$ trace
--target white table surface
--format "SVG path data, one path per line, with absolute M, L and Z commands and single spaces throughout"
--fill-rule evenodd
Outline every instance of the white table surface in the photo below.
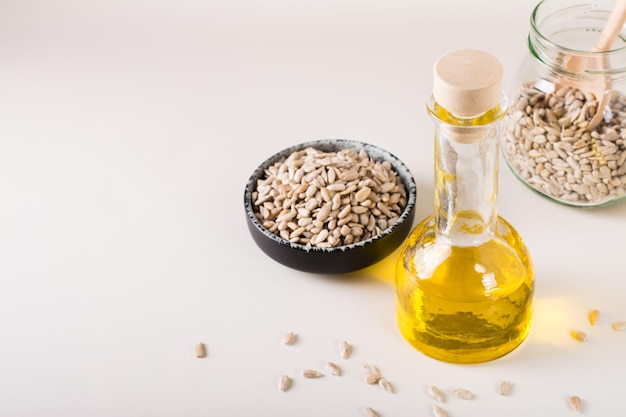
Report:
M 448 392 L 461 386 L 477 393 L 472 402 L 449 397 L 443 407 L 450 417 L 495 416 L 571 416 L 566 398 L 576 394 L 584 400 L 583 415 L 605 417 L 625 414 L 626 336 L 609 328 L 613 320 L 626 320 L 626 270 L 625 263 L 626 203 L 595 210 L 574 209 L 549 202 L 528 190 L 501 164 L 499 213 L 517 228 L 533 255 L 536 272 L 535 323 L 528 340 L 509 356 L 486 364 L 463 366 L 436 362 L 413 349 L 401 338 L 394 320 L 393 255 L 373 267 L 342 277 L 301 273 L 282 266 L 263 254 L 248 234 L 242 203 L 244 184 L 256 166 L 271 154 L 296 143 L 323 138 L 357 139 L 381 146 L 396 154 L 411 168 L 419 187 L 415 222 L 432 212 L 433 126 L 425 111 L 434 59 L 451 49 L 482 48 L 502 59 L 508 84 L 524 54 L 532 0 L 416 1 L 333 0 L 269 1 L 133 0 L 6 0 L 0 3 L 0 416 L 197 417 L 361 416 L 363 407 L 370 406 L 382 417 L 432 416 L 433 401 L 424 390 L 431 383 Z M 397 389 L 394 395 L 363 382 L 360 362 L 374 362 Z M 299 375 L 303 368 L 322 369 L 329 359 L 342 366 L 343 376 L 306 380 Z M 503 398 L 494 391 L 503 379 L 514 381 L 513 395 Z M 292 390 L 282 393 L 276 387 L 281 373 L 294 377 Z M 588 332 L 589 342 L 579 344 L 567 334 L 572 327 Z M 348 360 L 340 359 L 337 346 L 345 339 L 355 348 Z M 285 347 L 278 341 L 288 330 L 298 333 L 297 344 Z M 208 345 L 208 358 L 195 358 L 192 347 L 201 340 Z M 601 309 L 601 322 L 593 328 L 586 320 L 591 308 Z

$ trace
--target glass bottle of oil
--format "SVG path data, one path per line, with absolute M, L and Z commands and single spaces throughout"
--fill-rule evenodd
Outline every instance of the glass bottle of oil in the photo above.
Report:
M 435 190 L 434 213 L 416 226 L 401 247 L 396 270 L 396 305 L 398 326 L 403 337 L 418 350 L 438 360 L 455 363 L 477 363 L 492 360 L 511 352 L 526 338 L 531 328 L 534 287 L 534 273 L 530 255 L 518 232 L 505 220 L 497 214 L 498 163 L 501 122 L 507 111 L 507 98 L 502 92 L 503 67 L 495 57 L 481 50 L 457 50 L 444 55 L 435 62 L 432 94 L 427 102 L 427 109 L 435 125 Z

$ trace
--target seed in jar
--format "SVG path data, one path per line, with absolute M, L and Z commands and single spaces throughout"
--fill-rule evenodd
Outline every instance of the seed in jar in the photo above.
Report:
M 571 337 L 575 340 L 579 341 L 580 342 L 586 342 L 588 339 L 587 334 L 583 332 L 578 330 L 571 330 L 570 333 Z
M 503 396 L 509 396 L 512 391 L 512 382 L 508 380 L 502 381 L 498 388 L 498 393 Z
M 291 378 L 287 375 L 281 375 L 279 379 L 278 387 L 279 391 L 284 392 L 290 389 L 292 382 Z
M 319 371 L 311 369 L 306 369 L 302 371 L 302 376 L 303 376 L 307 378 L 316 378 L 323 377 L 323 373 Z
M 619 322 L 614 322 L 612 325 L 613 330 L 617 331 L 621 331 L 626 330 L 626 321 L 617 321 Z
M 291 331 L 284 335 L 281 339 L 281 343 L 285 345 L 291 345 L 294 343 L 295 343 L 297 337 L 295 333 L 296 332 Z
M 568 400 L 570 407 L 577 413 L 581 412 L 583 404 L 582 400 L 579 396 L 573 395 L 575 396 L 570 396 Z
M 378 413 L 373 409 L 370 407 L 365 407 L 363 411 L 364 415 L 367 417 L 379 417 Z
M 196 357 L 199 358 L 203 358 L 207 356 L 207 349 L 205 343 L 201 342 L 198 342 L 194 347 L 194 352 Z
M 335 376 L 340 376 L 341 374 L 341 370 L 338 365 L 333 362 L 327 362 L 326 366 L 325 366 L 329 373 Z
M 607 117 L 594 131 L 587 128 L 598 104 L 596 98 L 590 94 L 584 95 L 574 88 L 565 86 L 552 93 L 530 84 L 521 87 L 505 120 L 505 132 L 502 147 L 509 166 L 531 187 L 544 194 L 562 202 L 581 206 L 601 204 L 626 195 L 626 179 L 622 171 L 626 171 L 625 159 L 621 158 L 626 150 L 624 140 L 618 141 L 618 133 L 626 123 L 626 114 L 623 110 L 626 96 L 617 92 L 612 97 L 607 107 Z M 557 182 L 558 177 L 568 178 L 568 182 Z M 591 175 L 581 176 L 579 172 L 586 172 Z
M 457 398 L 469 400 L 470 399 L 474 399 L 474 394 L 470 390 L 464 389 L 456 389 L 452 392 Z
M 439 406 L 435 404 L 434 406 L 433 404 L 433 412 L 435 416 L 436 417 L 446 417 L 448 416 L 444 409 Z
M 437 401 L 442 403 L 445 402 L 445 395 L 442 390 L 440 390 L 437 386 L 431 385 L 427 387 L 427 394 Z
M 391 383 L 385 378 L 380 378 L 378 382 L 378 383 L 386 392 L 390 393 L 394 393 L 395 391 Z
M 339 353 L 341 357 L 341 358 L 346 359 L 348 358 L 352 350 L 352 347 L 348 342 L 344 341 L 340 343 L 339 348 Z
M 595 326 L 599 318 L 599 314 L 600 314 L 599 310 L 595 309 L 594 309 L 592 310 L 591 310 L 588 316 L 589 322 L 592 326 Z

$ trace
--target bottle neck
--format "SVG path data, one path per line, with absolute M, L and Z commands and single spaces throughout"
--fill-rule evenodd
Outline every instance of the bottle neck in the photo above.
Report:
M 429 111 L 435 122 L 435 188 L 434 215 L 438 234 L 448 239 L 454 246 L 475 246 L 490 240 L 494 235 L 497 222 L 497 206 L 500 121 L 506 112 L 506 99 L 503 99 L 503 107 L 499 106 L 478 117 L 458 119 L 439 106 L 431 99 L 429 106 Z

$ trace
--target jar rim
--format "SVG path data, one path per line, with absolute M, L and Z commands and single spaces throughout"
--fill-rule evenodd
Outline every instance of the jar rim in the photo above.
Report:
M 528 46 L 531 52 L 538 60 L 558 73 L 568 73 L 563 64 L 566 58 L 574 56 L 582 58 L 605 57 L 611 60 L 612 64 L 610 68 L 602 69 L 586 69 L 582 74 L 567 74 L 574 77 L 604 75 L 613 76 L 626 74 L 626 31 L 622 30 L 617 42 L 609 51 L 595 51 L 591 49 L 598 38 L 611 11 L 613 4 L 612 0 L 541 0 L 533 9 L 530 19 L 530 31 L 528 37 Z

